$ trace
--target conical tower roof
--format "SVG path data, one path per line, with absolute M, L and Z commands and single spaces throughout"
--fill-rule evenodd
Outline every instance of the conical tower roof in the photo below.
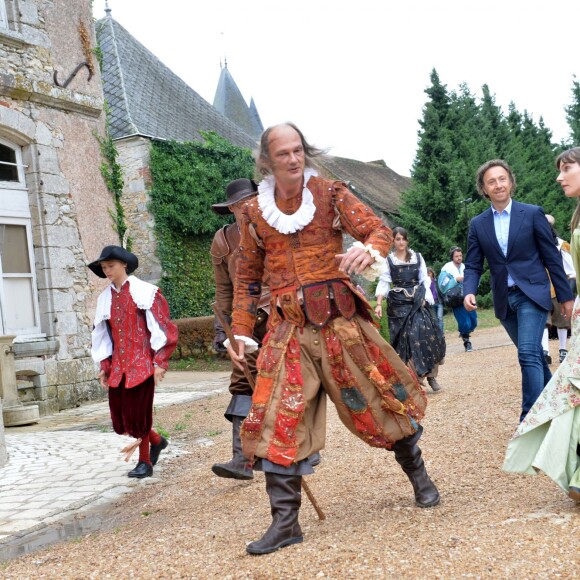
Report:
M 252 98 L 249 108 L 246 103 L 238 87 L 228 69 L 226 64 L 222 68 L 215 95 L 213 105 L 217 110 L 257 140 L 259 139 L 264 129 L 259 114 Z

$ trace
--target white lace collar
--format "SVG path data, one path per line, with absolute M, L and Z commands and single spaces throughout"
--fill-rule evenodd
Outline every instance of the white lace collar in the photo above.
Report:
M 309 179 L 319 174 L 314 170 L 308 167 L 304 172 L 304 186 L 302 194 L 302 202 L 300 207 L 294 214 L 290 215 L 285 214 L 277 207 L 275 199 L 275 178 L 271 175 L 265 178 L 258 186 L 258 204 L 264 218 L 269 225 L 278 231 L 283 234 L 290 234 L 303 229 L 312 221 L 316 210 L 314 203 L 313 196 L 307 186 Z

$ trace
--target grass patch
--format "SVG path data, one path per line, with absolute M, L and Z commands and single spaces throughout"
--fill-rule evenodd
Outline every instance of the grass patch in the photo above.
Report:
M 157 425 L 154 427 L 158 434 L 166 438 L 166 439 L 170 439 L 170 434 L 164 427 Z
M 191 358 L 186 358 L 169 361 L 169 370 L 174 371 L 198 371 L 196 372 L 230 371 L 232 367 L 229 357 L 225 358 L 220 358 L 216 356 L 203 356 L 205 357 Z
M 477 309 L 478 323 L 477 329 L 493 328 L 501 325 L 500 322 L 495 316 L 493 309 L 487 309 L 483 310 Z M 451 310 L 444 312 L 444 328 L 446 332 L 458 332 L 458 327 L 457 322 Z

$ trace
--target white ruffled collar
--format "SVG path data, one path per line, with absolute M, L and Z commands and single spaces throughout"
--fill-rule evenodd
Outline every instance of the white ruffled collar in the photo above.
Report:
M 123 283 L 129 282 L 129 291 L 133 300 L 139 309 L 147 310 L 152 307 L 156 294 L 159 288 L 132 275 Z M 95 327 L 101 322 L 110 319 L 112 299 L 112 292 L 115 291 L 113 283 L 101 293 L 98 299 L 94 322 Z
M 259 184 L 258 189 L 259 193 L 257 199 L 262 215 L 268 224 L 283 234 L 290 234 L 303 229 L 312 221 L 316 210 L 314 203 L 312 192 L 308 189 L 307 185 L 310 178 L 319 174 L 313 169 L 307 168 L 304 172 L 304 186 L 302 194 L 302 202 L 300 207 L 294 214 L 288 215 L 282 212 L 276 204 L 275 197 L 275 179 L 273 175 L 268 176 Z

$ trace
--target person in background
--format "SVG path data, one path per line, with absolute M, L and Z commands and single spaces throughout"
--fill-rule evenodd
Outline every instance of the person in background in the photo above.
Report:
M 443 334 L 444 332 L 444 307 L 441 296 L 438 289 L 437 284 L 437 278 L 434 271 L 432 267 L 427 267 L 427 273 L 431 280 L 430 284 L 430 288 L 434 303 L 431 306 L 431 307 L 436 317 Z
M 427 269 L 422 256 L 409 248 L 408 232 L 400 226 L 393 229 L 394 241 L 393 248 L 387 258 L 387 267 L 381 275 L 375 292 L 377 302 L 375 312 L 379 319 L 382 315 L 382 301 L 386 296 L 390 342 L 402 360 L 414 370 L 420 378 L 426 377 L 428 383 L 435 393 L 442 389 L 437 381 L 438 367 L 445 355 L 445 341 L 442 332 L 429 307 L 435 302 L 431 292 L 431 280 L 427 274 Z
M 162 381 L 169 364 L 169 359 L 177 344 L 178 329 L 170 319 L 169 307 L 159 288 L 132 275 L 138 266 L 138 257 L 119 246 L 105 246 L 99 258 L 87 266 L 99 277 L 108 278 L 111 283 L 98 297 L 92 337 L 91 355 L 94 361 L 100 364 L 99 382 L 108 392 L 110 412 L 114 431 L 119 434 L 127 434 L 137 440 L 126 448 L 129 458 L 132 449 L 139 448 L 139 458 L 136 467 L 127 474 L 132 478 L 150 477 L 161 452 L 168 444 L 167 440 L 153 429 L 153 403 L 155 386 Z
M 520 421 L 524 418 L 551 377 L 551 373 L 542 351 L 541 339 L 552 304 L 550 293 L 550 280 L 553 284 L 564 316 L 569 319 L 572 311 L 573 298 L 551 230 L 541 207 L 511 200 L 516 186 L 515 176 L 507 163 L 496 158 L 485 163 L 476 172 L 476 186 L 481 195 L 491 202 L 489 208 L 471 220 L 468 236 L 468 252 L 465 267 L 464 290 L 464 306 L 470 313 L 478 307 L 475 297 L 486 259 L 491 273 L 491 284 L 495 314 L 516 346 L 522 374 L 522 407 Z
M 572 316 L 572 332 L 568 353 L 518 427 L 507 447 L 503 470 L 516 473 L 537 474 L 540 470 L 550 477 L 573 501 L 580 502 L 580 340 L 580 307 L 576 299 Z M 571 221 L 571 254 L 576 272 L 580 266 L 580 147 L 575 147 L 560 154 L 555 162 L 559 173 L 557 179 L 566 197 L 577 199 L 577 205 Z
M 571 320 L 562 316 L 559 303 L 557 302 L 555 292 L 552 284 L 551 287 L 552 309 L 548 319 L 548 325 L 556 329 L 559 342 L 559 362 L 561 363 L 565 358 L 567 354 L 567 340 L 569 332 L 571 328 Z M 547 213 L 546 218 L 551 228 L 555 243 L 560 253 L 565 273 L 567 277 L 572 293 L 575 294 L 576 282 L 576 276 L 572 259 L 569 243 L 558 236 L 554 228 L 555 218 Z M 549 354 L 549 329 L 545 327 L 542 339 L 542 347 L 548 364 L 551 364 L 551 358 Z
M 471 352 L 473 349 L 470 337 L 476 328 L 478 323 L 476 310 L 468 311 L 463 304 L 452 308 L 453 313 L 458 325 L 459 334 L 463 341 L 465 352 Z M 465 267 L 463 263 L 463 251 L 459 246 L 455 246 L 450 249 L 449 255 L 450 261 L 443 266 L 442 271 L 447 273 L 454 278 L 458 284 L 463 284 Z
M 215 294 L 216 307 L 227 322 L 231 323 L 232 306 L 234 294 L 234 285 L 239 253 L 240 234 L 238 222 L 243 201 L 257 195 L 257 184 L 250 180 L 242 178 L 232 181 L 227 185 L 225 202 L 212 205 L 213 211 L 224 216 L 234 214 L 236 221 L 223 227 L 215 234 L 210 251 L 213 267 L 216 287 Z M 212 470 L 218 477 L 246 480 L 254 479 L 253 471 L 247 460 L 243 457 L 240 436 L 240 428 L 251 407 L 252 389 L 243 371 L 233 364 L 229 388 L 231 396 L 230 402 L 224 414 L 225 418 L 232 423 L 232 459 L 225 463 L 217 463 L 212 466 Z M 253 335 L 254 340 L 260 347 L 267 330 L 270 294 L 267 285 L 263 284 L 262 293 L 259 303 Z M 228 352 L 223 343 L 227 337 L 217 317 L 214 322 L 215 332 L 214 346 L 217 352 Z M 258 349 L 247 356 L 246 361 L 249 370 L 255 380 Z

